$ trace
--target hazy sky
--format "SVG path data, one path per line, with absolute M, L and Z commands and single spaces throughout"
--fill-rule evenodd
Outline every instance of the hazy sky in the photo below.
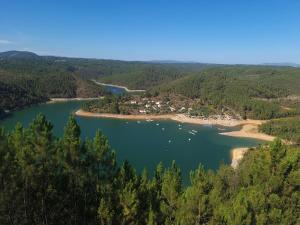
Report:
M 13 50 L 11 49 L 32 51 L 44 55 L 51 55 L 136 60 L 184 60 L 216 63 L 254 63 L 277 62 L 289 62 L 300 63 L 300 0 L 294 0 L 189 0 L 137 0 L 133 1 L 127 0 L 93 1 L 59 0 L 0 0 L 0 51 Z

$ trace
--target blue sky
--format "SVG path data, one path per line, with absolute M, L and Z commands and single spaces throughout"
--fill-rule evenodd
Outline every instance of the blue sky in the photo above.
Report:
M 161 0 L 112 0 L 108 1 L 44 0 L 0 0 L 0 52 L 13 49 L 33 51 L 42 55 L 53 55 L 98 58 L 132 60 L 183 60 L 216 63 L 242 63 L 289 62 L 300 63 L 300 1 L 292 0 L 205 0 L 191 1 Z

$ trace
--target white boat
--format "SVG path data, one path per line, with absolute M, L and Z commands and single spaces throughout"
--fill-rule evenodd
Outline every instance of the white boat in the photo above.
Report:
M 194 132 L 190 131 L 188 132 L 191 133 L 189 134 L 196 135 Z
M 192 132 L 197 133 L 199 131 L 193 130 L 192 131 Z
M 188 138 L 188 141 L 191 141 L 191 138 Z
M 166 128 L 162 128 L 163 132 L 165 129 Z
M 137 123 L 141 123 L 141 121 L 137 121 Z
M 171 143 L 171 140 L 170 140 L 167 142 Z
M 155 125 L 159 126 L 159 123 L 158 123 Z

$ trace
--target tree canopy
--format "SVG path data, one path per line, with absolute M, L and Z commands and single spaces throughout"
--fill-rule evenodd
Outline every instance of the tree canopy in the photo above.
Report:
M 217 171 L 206 171 L 201 165 L 190 173 L 190 184 L 186 186 L 182 185 L 180 168 L 174 162 L 167 168 L 160 163 L 151 175 L 145 170 L 139 175 L 127 160 L 122 165 L 117 165 L 115 153 L 110 147 L 107 139 L 101 131 L 97 131 L 94 138 L 82 140 L 80 136 L 81 132 L 75 118 L 71 117 L 67 123 L 62 137 L 55 137 L 52 130 L 54 126 L 42 115 L 38 115 L 27 129 L 19 123 L 11 133 L 0 128 L 0 224 L 32 224 L 136 224 L 182 224 L 186 225 L 201 224 L 299 224 L 300 220 L 300 151 L 299 147 L 285 146 L 278 139 L 268 145 L 263 145 L 248 152 L 236 170 L 226 165 L 221 165 Z

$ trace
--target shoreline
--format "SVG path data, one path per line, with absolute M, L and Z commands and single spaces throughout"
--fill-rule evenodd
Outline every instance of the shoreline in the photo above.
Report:
M 220 135 L 224 135 L 233 137 L 237 137 L 252 138 L 261 140 L 266 141 L 271 141 L 275 139 L 275 137 L 262 133 L 258 132 L 258 126 L 266 121 L 259 120 L 239 120 L 231 119 L 233 120 L 215 119 L 208 119 L 192 118 L 188 117 L 183 114 L 174 114 L 152 115 L 148 114 L 132 115 L 113 114 L 107 113 L 97 113 L 87 112 L 81 109 L 80 109 L 75 112 L 76 116 L 99 118 L 125 119 L 130 120 L 145 120 L 149 119 L 160 120 L 171 120 L 176 121 L 182 123 L 186 123 L 204 125 L 215 125 L 227 127 L 231 127 L 242 126 L 240 130 L 236 131 L 224 132 L 219 133 Z
M 77 116 L 87 117 L 102 118 L 107 118 L 118 119 L 125 120 L 123 119 L 132 120 L 136 120 L 159 119 L 172 119 L 173 116 L 174 118 L 174 114 L 155 115 L 149 114 L 150 115 L 145 114 L 135 115 L 114 114 L 108 113 L 94 113 L 85 111 L 81 109 L 80 109 L 75 112 L 76 117 Z
M 146 90 L 139 89 L 141 90 L 128 89 L 127 87 L 119 85 L 109 84 L 104 83 L 96 81 L 97 80 L 92 80 L 94 83 L 100 85 L 105 86 L 109 86 L 118 88 L 122 88 L 123 89 L 127 92 L 145 92 Z
M 231 167 L 235 169 L 237 168 L 240 162 L 243 158 L 246 153 L 248 152 L 249 148 L 247 147 L 238 147 L 240 148 L 235 148 L 231 150 Z
M 60 102 L 73 101 L 82 101 L 95 100 L 99 99 L 99 97 L 87 98 L 81 98 L 77 97 L 75 98 L 50 98 L 50 100 L 46 102 L 48 104 Z
M 225 132 L 220 133 L 218 134 L 228 136 L 235 137 L 239 137 L 252 138 L 270 142 L 274 140 L 275 138 L 276 137 L 267 134 L 261 133 L 258 130 L 258 125 L 261 125 L 259 124 L 254 124 L 248 123 L 250 124 L 244 124 L 241 129 L 237 131 Z M 261 123 L 262 125 L 262 122 Z

